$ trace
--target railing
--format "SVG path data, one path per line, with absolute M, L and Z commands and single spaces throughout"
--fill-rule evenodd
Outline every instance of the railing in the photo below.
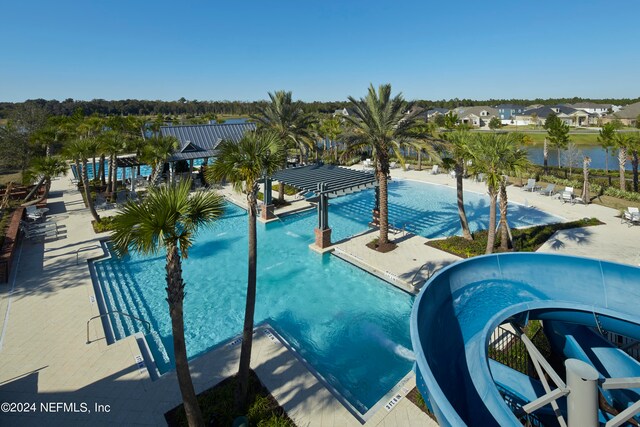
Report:
M 100 246 L 96 244 L 93 245 L 81 247 L 76 250 L 76 265 L 80 264 L 79 263 L 79 254 L 81 251 L 85 251 L 91 249 L 95 249 L 100 248 Z
M 613 344 L 632 357 L 636 360 L 640 362 L 640 341 L 632 339 L 622 335 L 607 331 L 604 331 L 604 337 Z
M 113 314 L 119 314 L 133 319 L 144 323 L 147 328 L 147 333 L 151 331 L 151 326 L 150 322 L 127 313 L 118 310 L 114 310 L 103 314 L 97 315 L 93 317 L 88 320 L 86 325 L 87 331 L 87 340 L 86 344 L 90 344 L 91 342 L 89 338 L 89 330 L 90 322 L 95 319 L 104 317 Z
M 530 375 L 532 366 L 530 357 L 526 347 L 515 333 L 499 325 L 498 328 L 492 333 L 488 350 L 488 357 L 526 375 Z
M 432 262 L 428 262 L 424 264 L 414 273 L 414 274 L 411 280 L 411 286 L 415 288 L 415 281 L 418 275 L 424 268 L 429 266 L 431 263 Z M 431 277 L 432 273 L 431 270 L 428 270 L 426 280 L 427 280 Z

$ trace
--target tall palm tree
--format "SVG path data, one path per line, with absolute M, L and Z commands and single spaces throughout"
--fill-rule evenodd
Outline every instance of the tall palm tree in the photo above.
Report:
M 117 189 L 117 159 L 119 154 L 123 153 L 125 147 L 126 139 L 124 135 L 120 132 L 115 130 L 111 130 L 104 132 L 101 136 L 101 146 L 100 144 L 101 151 L 109 156 L 109 167 L 107 183 L 108 181 L 107 191 L 111 194 L 112 202 L 115 198 Z
M 333 158 L 337 164 L 338 160 L 338 145 L 337 138 L 343 133 L 342 122 L 338 118 L 333 117 L 327 118 L 321 121 L 319 127 L 318 132 L 321 136 L 327 140 L 329 145 L 328 149 L 333 151 Z M 335 146 L 331 147 L 333 143 Z
M 67 156 L 71 159 L 75 161 L 78 172 L 81 176 L 86 202 L 91 214 L 96 222 L 100 223 L 101 219 L 96 210 L 94 204 L 90 191 L 90 185 L 87 168 L 88 159 L 95 155 L 95 150 L 97 146 L 96 142 L 94 138 L 85 138 L 83 139 L 76 139 L 69 142 L 66 147 Z M 80 170 L 79 163 L 83 166 Z
M 400 93 L 391 99 L 391 85 L 383 84 L 376 90 L 372 84 L 369 88 L 366 97 L 359 99 L 349 97 L 349 107 L 353 110 L 354 115 L 344 117 L 350 125 L 350 130 L 344 137 L 350 152 L 367 147 L 371 148 L 375 162 L 375 172 L 379 187 L 379 219 L 380 225 L 379 246 L 388 245 L 388 198 L 387 181 L 389 174 L 389 166 L 390 152 L 393 151 L 396 157 L 403 158 L 400 147 L 408 138 L 408 134 L 415 121 L 415 112 L 406 116 L 405 111 L 412 111 L 413 103 L 407 103 Z
M 627 155 L 627 149 L 630 143 L 630 137 L 627 135 L 617 131 L 613 138 L 614 145 L 618 148 L 619 177 L 619 183 L 621 192 L 626 190 L 626 183 L 625 174 Z
M 513 248 L 511 230 L 508 224 L 508 198 L 506 189 L 507 183 L 506 175 L 513 175 L 519 176 L 531 165 L 526 152 L 522 147 L 520 136 L 511 133 L 511 134 L 496 136 L 503 139 L 504 151 L 502 155 L 501 172 L 504 178 L 500 182 L 500 218 L 499 227 L 501 234 L 501 250 L 506 251 Z
M 512 172 L 520 172 L 527 164 L 526 152 L 519 148 L 519 142 L 517 136 L 510 134 L 475 134 L 469 144 L 469 153 L 472 158 L 474 170 L 482 172 L 486 174 L 490 206 L 488 233 L 486 252 L 488 254 L 492 253 L 495 242 L 496 232 L 496 220 L 497 198 L 499 193 L 501 198 L 500 209 L 500 226 L 502 237 L 502 248 L 507 250 L 510 240 L 510 232 L 507 221 L 507 213 L 508 203 L 506 191 L 506 181 L 502 174 Z
M 639 184 L 638 179 L 639 155 L 640 151 L 640 132 L 635 132 L 629 137 L 628 148 L 628 154 L 631 161 L 632 166 L 633 186 L 633 191 L 638 192 L 638 188 Z
M 207 169 L 206 174 L 208 182 L 213 182 L 225 180 L 232 183 L 236 191 L 244 193 L 246 197 L 248 209 L 248 241 L 249 247 L 247 292 L 242 343 L 238 375 L 238 387 L 236 391 L 236 407 L 242 411 L 246 410 L 248 391 L 248 378 L 250 365 L 256 295 L 257 238 L 256 231 L 257 205 L 257 198 L 260 180 L 266 175 L 270 175 L 279 169 L 282 163 L 283 151 L 281 147 L 281 136 L 272 132 L 256 133 L 246 133 L 238 143 L 231 141 L 222 141 L 218 147 L 219 153 L 215 163 Z
M 149 182 L 152 187 L 156 183 L 158 176 L 162 173 L 165 162 L 170 157 L 174 150 L 179 147 L 179 143 L 178 139 L 172 136 L 155 136 L 148 139 L 146 147 L 143 150 L 141 157 L 145 163 L 149 164 L 152 167 L 152 171 Z
M 25 178 L 30 181 L 38 181 L 35 186 L 25 198 L 23 202 L 28 202 L 44 184 L 45 190 L 43 196 L 39 199 L 35 201 L 24 204 L 36 204 L 47 198 L 49 193 L 52 178 L 65 173 L 67 169 L 67 163 L 62 159 L 55 156 L 49 156 L 47 157 L 39 157 L 32 159 L 30 168 L 26 171 Z
M 270 130 L 279 136 L 281 148 L 286 151 L 290 145 L 299 150 L 301 161 L 305 161 L 308 151 L 313 149 L 314 143 L 311 133 L 311 125 L 315 122 L 315 118 L 311 115 L 304 112 L 300 103 L 292 101 L 292 92 L 280 90 L 273 93 L 268 93 L 270 101 L 264 108 L 260 108 L 258 114 L 251 116 L 263 127 Z M 279 200 L 284 201 L 284 184 L 279 190 Z M 286 167 L 286 156 L 283 156 L 283 167 Z
M 599 132 L 598 141 L 605 150 L 606 155 L 605 158 L 605 170 L 608 176 L 608 163 L 609 149 L 614 146 L 614 138 L 616 131 L 616 126 L 612 123 L 605 123 Z
M 455 163 L 454 168 L 456 175 L 457 203 L 460 222 L 464 238 L 467 240 L 474 240 L 470 231 L 465 209 L 464 204 L 463 178 L 465 162 L 470 159 L 469 148 L 472 136 L 470 132 L 466 130 L 458 130 L 444 135 L 444 138 L 448 141 L 450 145 L 449 149 L 452 157 Z
M 190 195 L 191 182 L 186 180 L 176 185 L 150 189 L 147 197 L 141 202 L 130 200 L 114 218 L 112 239 L 115 251 L 118 256 L 123 256 L 132 251 L 144 254 L 155 254 L 162 249 L 166 250 L 166 285 L 167 299 L 172 326 L 172 334 L 177 378 L 189 426 L 204 426 L 202 415 L 198 404 L 189 369 L 184 331 L 183 310 L 185 284 L 182 275 L 182 258 L 186 258 L 199 228 L 207 226 L 222 215 L 224 202 L 222 197 L 212 191 L 200 192 Z

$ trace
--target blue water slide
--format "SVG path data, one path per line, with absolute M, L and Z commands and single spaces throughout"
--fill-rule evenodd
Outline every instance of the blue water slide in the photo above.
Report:
M 578 325 L 555 321 L 545 321 L 544 326 L 544 331 L 550 342 L 554 351 L 561 353 L 568 358 L 578 359 L 593 366 L 599 373 L 601 378 L 613 378 L 640 377 L 640 363 L 623 351 L 586 326 Z M 626 409 L 629 404 L 640 400 L 640 389 L 614 389 L 610 390 L 601 388 L 600 391 L 609 405 L 620 411 Z M 640 419 L 637 415 L 636 420 Z
M 532 253 L 511 253 L 477 257 L 450 265 L 432 277 L 425 285 L 414 303 L 411 319 L 411 337 L 416 359 L 416 371 L 418 388 L 441 425 L 498 425 L 502 426 L 521 425 L 506 404 L 496 387 L 488 365 L 487 348 L 491 334 L 496 327 L 510 319 L 521 317 L 532 319 L 557 320 L 590 326 L 596 326 L 640 340 L 640 268 L 580 257 Z

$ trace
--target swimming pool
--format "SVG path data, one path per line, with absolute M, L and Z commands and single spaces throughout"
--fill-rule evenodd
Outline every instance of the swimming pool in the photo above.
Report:
M 307 248 L 314 240 L 313 230 L 317 220 L 315 211 L 293 214 L 268 225 L 258 224 L 258 269 L 256 323 L 266 320 L 346 399 L 363 414 L 368 410 L 409 372 L 413 364 L 409 332 L 409 319 L 413 297 L 333 256 L 316 254 Z M 247 225 L 245 210 L 228 204 L 225 216 L 210 228 L 201 232 L 183 265 L 186 293 L 184 313 L 187 348 L 190 357 L 196 357 L 241 332 L 246 291 Z M 150 321 L 153 331 L 147 338 L 158 367 L 163 372 L 173 368 L 171 326 L 165 299 L 164 254 L 149 258 L 134 254 L 126 259 L 109 258 L 94 263 L 98 283 L 110 309 L 118 309 Z M 390 186 L 391 220 L 410 222 L 422 234 L 436 235 L 449 234 L 458 230 L 454 189 L 408 181 L 394 181 Z M 373 190 L 331 200 L 329 221 L 335 241 L 365 230 L 373 203 Z M 488 206 L 481 196 L 468 193 L 470 221 L 477 227 L 487 222 Z M 548 222 L 558 219 L 527 208 L 514 206 L 513 225 L 523 225 L 518 218 Z M 112 322 L 118 339 L 139 330 L 139 325 L 126 318 L 112 318 Z

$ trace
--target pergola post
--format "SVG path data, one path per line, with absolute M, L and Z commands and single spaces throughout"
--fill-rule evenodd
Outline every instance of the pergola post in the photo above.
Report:
M 169 162 L 170 176 L 170 183 L 173 184 L 175 183 L 175 163 L 173 162 Z
M 263 205 L 261 211 L 261 219 L 266 221 L 271 219 L 275 218 L 274 211 L 274 206 L 272 200 L 272 182 L 270 176 L 264 176 Z
M 328 225 L 328 207 L 327 184 L 323 182 L 317 184 L 317 188 L 319 197 L 317 208 L 318 216 L 318 226 L 315 230 L 315 244 L 318 248 L 323 249 L 331 246 L 331 230 Z

